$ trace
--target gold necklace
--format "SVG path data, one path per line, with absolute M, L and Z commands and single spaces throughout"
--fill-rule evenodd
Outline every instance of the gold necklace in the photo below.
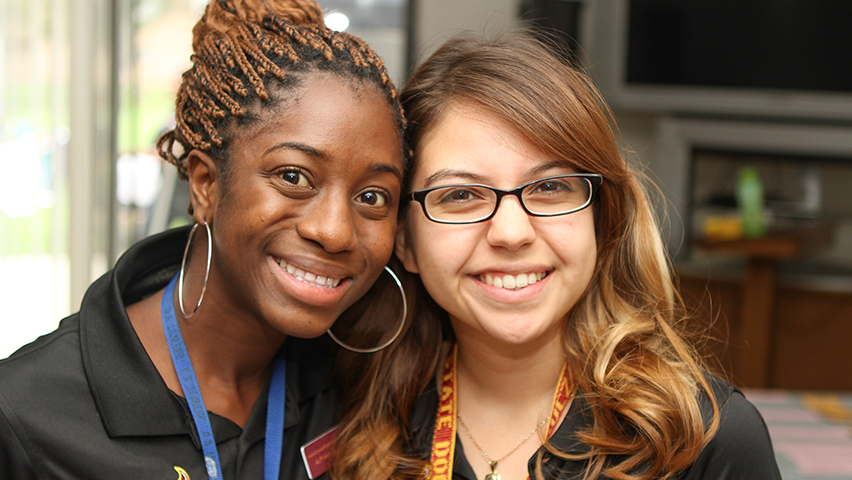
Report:
M 525 439 L 512 450 L 499 459 L 492 461 L 490 457 L 475 440 L 459 414 L 456 415 L 463 430 L 467 436 L 480 452 L 482 456 L 488 463 L 491 469 L 491 473 L 485 476 L 484 480 L 501 480 L 501 475 L 495 471 L 498 464 L 517 451 L 528 441 L 529 441 L 536 432 L 547 423 L 548 418 L 546 418 L 540 423 L 536 427 Z

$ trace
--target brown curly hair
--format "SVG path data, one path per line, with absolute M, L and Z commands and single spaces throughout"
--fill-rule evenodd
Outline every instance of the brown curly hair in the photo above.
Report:
M 250 105 L 256 102 L 270 102 L 270 82 L 277 82 L 276 88 L 292 88 L 299 85 L 298 72 L 325 71 L 375 84 L 386 95 L 403 139 L 405 121 L 395 88 L 382 61 L 370 47 L 360 39 L 347 33 L 334 31 L 324 25 L 322 8 L 313 0 L 211 0 L 202 16 L 193 29 L 193 66 L 183 74 L 176 101 L 175 128 L 160 136 L 157 145 L 160 156 L 177 167 L 180 177 L 186 179 L 186 157 L 193 148 L 208 152 L 221 161 L 227 162 L 228 127 L 235 118 L 243 124 L 257 119 L 250 112 Z M 403 146 L 403 156 L 407 163 L 408 149 Z

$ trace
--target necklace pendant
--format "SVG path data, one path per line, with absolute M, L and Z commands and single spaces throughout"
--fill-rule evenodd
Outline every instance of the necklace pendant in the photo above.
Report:
M 501 475 L 495 471 L 497 466 L 498 462 L 489 460 L 489 466 L 491 470 L 491 473 L 487 474 L 484 479 L 485 480 L 501 480 Z

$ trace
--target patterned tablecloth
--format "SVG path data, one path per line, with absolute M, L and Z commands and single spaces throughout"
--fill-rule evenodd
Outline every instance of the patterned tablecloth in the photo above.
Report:
M 784 480 L 852 480 L 852 393 L 800 392 L 777 390 L 745 390 L 745 395 L 759 409 L 767 424 Z

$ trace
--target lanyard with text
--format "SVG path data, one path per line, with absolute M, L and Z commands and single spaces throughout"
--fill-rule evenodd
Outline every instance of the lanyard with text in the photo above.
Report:
M 433 437 L 431 456 L 432 468 L 431 480 L 451 480 L 457 431 L 457 368 L 456 364 L 457 350 L 457 344 L 450 351 L 446 360 L 441 380 L 438 409 Z M 562 370 L 553 397 L 547 429 L 546 438 L 550 438 L 556 430 L 559 421 L 570 399 L 570 383 L 566 364 Z
M 166 287 L 161 304 L 161 315 L 168 345 L 172 360 L 196 427 L 201 445 L 209 479 L 223 479 L 215 440 L 194 370 L 185 345 L 176 317 L 174 306 L 174 288 L 178 277 L 174 277 Z M 264 480 L 277 480 L 279 476 L 280 463 L 283 439 L 283 431 L 285 407 L 285 362 L 281 359 L 276 359 L 269 388 L 264 455 Z

